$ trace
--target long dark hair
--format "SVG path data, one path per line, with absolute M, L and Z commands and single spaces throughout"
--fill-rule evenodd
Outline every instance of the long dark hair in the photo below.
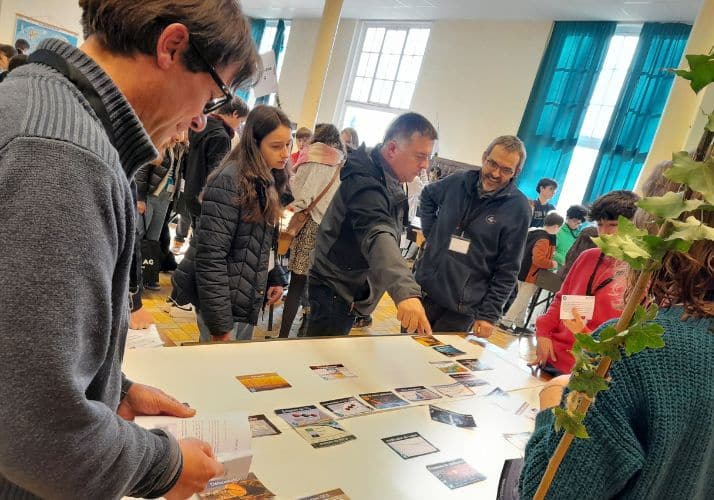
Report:
M 267 164 L 260 151 L 260 144 L 265 137 L 282 125 L 290 128 L 290 120 L 284 112 L 275 107 L 262 105 L 256 107 L 248 114 L 239 143 L 225 159 L 223 165 L 212 174 L 211 179 L 225 168 L 235 168 L 237 172 L 239 198 L 238 202 L 241 207 L 241 220 L 250 223 L 265 223 L 276 226 L 282 213 L 281 196 L 287 191 L 288 177 L 285 171 L 272 169 Z

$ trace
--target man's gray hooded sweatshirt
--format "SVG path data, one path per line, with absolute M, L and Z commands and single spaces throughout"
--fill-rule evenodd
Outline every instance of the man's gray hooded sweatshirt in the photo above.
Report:
M 128 283 L 134 243 L 134 210 L 129 181 L 137 169 L 158 155 L 133 109 L 106 73 L 81 51 L 59 40 L 47 40 L 38 47 L 54 52 L 80 71 L 96 90 L 108 113 L 114 146 L 89 102 L 66 77 L 48 66 L 32 62 L 13 72 L 0 87 L 0 316 L 0 498 L 113 499 L 124 495 L 154 497 L 163 495 L 177 480 L 182 464 L 178 443 L 161 431 L 146 431 L 116 415 L 121 393 L 130 383 L 122 378 L 121 365 L 128 324 Z

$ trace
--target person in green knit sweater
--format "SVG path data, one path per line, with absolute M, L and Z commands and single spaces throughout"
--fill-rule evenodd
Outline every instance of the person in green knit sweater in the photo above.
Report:
M 590 439 L 575 439 L 557 472 L 547 495 L 548 499 L 626 498 L 639 499 L 714 499 L 714 366 L 714 241 L 697 241 L 687 254 L 671 253 L 665 256 L 662 268 L 655 273 L 648 292 L 649 298 L 662 307 L 656 320 L 664 329 L 665 348 L 645 351 L 614 363 L 610 372 L 612 380 L 610 389 L 599 394 L 584 420 Z M 521 499 L 532 498 L 563 433 L 554 431 L 554 417 L 550 409 L 561 402 L 568 380 L 565 376 L 554 379 L 540 394 L 541 410 L 536 419 L 535 430 L 527 446 L 519 486 Z M 714 212 L 704 212 L 705 223 L 714 225 Z
M 572 205 L 567 209 L 565 222 L 561 227 L 556 237 L 557 241 L 556 246 L 556 250 L 553 258 L 557 263 L 560 268 L 565 264 L 566 256 L 568 252 L 581 232 L 581 227 L 586 220 L 589 212 L 587 208 L 581 205 Z

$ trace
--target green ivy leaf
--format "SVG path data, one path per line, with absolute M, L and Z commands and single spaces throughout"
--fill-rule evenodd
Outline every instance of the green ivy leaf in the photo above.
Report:
M 690 81 L 691 88 L 697 93 L 706 86 L 714 81 L 714 56 L 710 55 L 698 55 L 685 55 L 689 64 L 690 70 L 675 70 L 674 73 L 683 78 Z
M 691 216 L 686 219 L 686 222 L 676 221 L 671 221 L 674 229 L 667 238 L 667 240 L 686 240 L 690 242 L 702 240 L 710 240 L 714 241 L 714 228 L 708 226 L 697 219 L 696 217 Z
M 632 319 L 630 323 L 630 326 L 632 326 L 643 322 L 646 317 L 647 313 L 645 309 L 642 305 L 638 305 L 635 310 L 633 314 Z
M 615 337 L 618 333 L 615 327 L 613 326 L 608 326 L 606 327 L 600 331 L 600 336 L 601 342 L 606 341 Z
M 579 347 L 592 353 L 600 353 L 600 343 L 595 340 L 590 334 L 579 333 L 574 335 L 576 343 Z
M 585 370 L 580 372 L 573 372 L 570 379 L 568 386 L 571 390 L 577 391 L 585 394 L 592 398 L 600 391 L 604 391 L 608 389 L 608 385 L 605 379 L 597 374 L 594 370 Z
M 693 161 L 685 150 L 677 153 L 673 154 L 673 166 L 665 171 L 663 175 L 672 180 L 679 183 L 685 184 L 695 191 L 699 192 L 707 203 L 714 204 L 714 159 L 708 158 L 702 162 Z
M 665 343 L 662 337 L 664 332 L 664 328 L 658 324 L 654 323 L 646 323 L 648 324 L 636 325 L 630 328 L 625 340 L 625 351 L 627 356 L 640 352 L 648 348 L 654 349 L 664 347 Z
M 647 310 L 647 314 L 646 319 L 648 321 L 652 321 L 657 317 L 659 310 L 658 306 L 656 304 L 652 303 Z
M 585 439 L 590 438 L 585 427 L 582 422 L 583 422 L 585 415 L 577 413 L 571 414 L 564 409 L 559 407 L 556 407 L 552 409 L 555 416 L 555 427 L 556 431 L 564 430 L 566 432 L 573 435 L 578 438 Z
M 643 198 L 636 205 L 651 214 L 663 218 L 678 218 L 683 212 L 687 212 L 695 210 L 706 203 L 701 200 L 684 200 L 684 192 L 675 193 L 671 191 L 662 196 Z
M 623 235 L 619 233 L 612 235 L 602 235 L 591 240 L 607 255 L 626 262 L 632 267 L 637 270 L 641 270 L 652 257 L 651 253 L 645 246 L 644 240 L 637 236 Z

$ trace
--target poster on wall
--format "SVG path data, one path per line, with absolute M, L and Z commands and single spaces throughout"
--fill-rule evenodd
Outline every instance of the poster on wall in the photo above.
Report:
M 276 70 L 276 64 L 275 53 L 271 50 L 260 55 L 262 62 L 262 72 L 258 81 L 253 89 L 256 98 L 278 92 L 278 84 Z
M 78 34 L 25 16 L 17 14 L 16 19 L 15 33 L 13 42 L 18 39 L 24 39 L 28 41 L 30 46 L 30 52 L 34 51 L 39 43 L 43 40 L 49 38 L 58 38 L 74 46 L 78 45 Z

